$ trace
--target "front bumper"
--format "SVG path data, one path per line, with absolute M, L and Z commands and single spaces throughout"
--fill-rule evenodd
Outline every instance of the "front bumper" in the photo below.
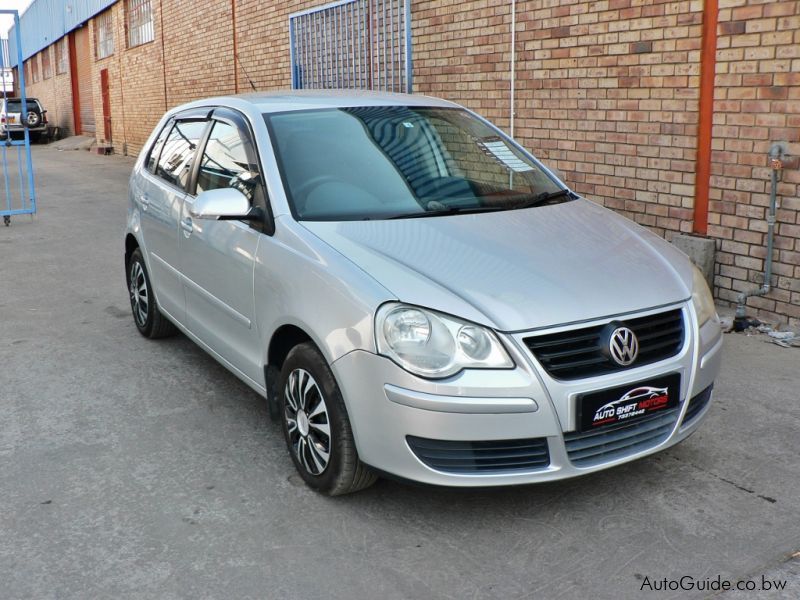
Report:
M 361 460 L 376 469 L 402 478 L 432 484 L 454 486 L 486 486 L 534 483 L 573 477 L 614 466 L 660 451 L 681 441 L 692 434 L 707 413 L 710 388 L 719 371 L 722 340 L 718 321 L 714 318 L 699 329 L 691 305 L 677 305 L 683 310 L 686 334 L 683 347 L 676 356 L 656 363 L 607 375 L 571 381 L 554 380 L 538 364 L 522 342 L 529 333 L 500 334 L 517 367 L 509 370 L 468 370 L 446 380 L 425 380 L 410 374 L 388 359 L 365 351 L 354 351 L 335 361 L 332 367 L 343 393 Z M 577 460 L 569 448 L 574 442 L 579 394 L 645 381 L 667 373 L 679 373 L 681 377 L 680 405 L 673 411 L 674 418 L 661 417 L 662 436 L 649 445 L 633 445 L 630 452 L 612 452 L 588 462 Z M 419 439 L 452 442 L 478 442 L 491 440 L 545 440 L 550 461 L 543 465 L 521 468 L 456 472 L 430 467 L 409 446 Z M 687 417 L 688 400 L 697 397 L 704 402 L 695 404 Z

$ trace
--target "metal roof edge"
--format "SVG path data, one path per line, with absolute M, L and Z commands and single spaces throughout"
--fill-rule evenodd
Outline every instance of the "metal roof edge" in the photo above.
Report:
M 86 21 L 116 3 L 119 0 L 34 0 L 20 16 L 20 28 L 22 32 L 22 51 L 23 61 L 56 42 L 68 33 L 84 25 Z M 12 26 L 8 33 L 10 53 L 10 66 L 17 66 L 17 34 L 16 27 Z

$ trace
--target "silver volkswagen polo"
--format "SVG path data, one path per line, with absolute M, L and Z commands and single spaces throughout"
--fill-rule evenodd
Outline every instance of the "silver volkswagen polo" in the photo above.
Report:
M 124 258 L 135 326 L 149 339 L 181 331 L 267 400 L 271 415 L 280 419 L 291 458 L 308 486 L 329 495 L 356 491 L 370 485 L 379 474 L 446 486 L 495 486 L 552 481 L 604 469 L 663 450 L 688 437 L 705 417 L 720 364 L 721 331 L 707 283 L 684 255 L 656 235 L 574 193 L 534 157 L 479 115 L 450 102 L 422 96 L 318 92 L 259 94 L 208 99 L 179 107 L 165 114 L 142 151 L 131 176 Z

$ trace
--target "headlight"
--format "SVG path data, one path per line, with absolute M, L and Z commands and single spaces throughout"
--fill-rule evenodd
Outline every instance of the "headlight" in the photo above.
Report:
M 515 365 L 494 333 L 487 328 L 433 311 L 399 303 L 390 303 L 382 305 L 376 314 L 375 333 L 378 352 L 394 361 L 413 374 L 431 378 L 445 378 L 467 368 L 491 369 L 511 368 Z
M 693 278 L 692 301 L 698 320 L 699 327 L 703 325 L 716 314 L 716 310 L 713 298 L 706 281 L 701 271 L 695 266 L 693 266 Z

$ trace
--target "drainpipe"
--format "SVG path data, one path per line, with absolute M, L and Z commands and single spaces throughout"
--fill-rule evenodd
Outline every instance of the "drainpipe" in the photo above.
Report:
M 761 287 L 739 293 L 734 322 L 741 323 L 746 319 L 746 302 L 749 297 L 758 296 L 763 296 L 770 292 L 771 288 L 774 236 L 776 218 L 778 172 L 782 169 L 782 160 L 786 155 L 786 145 L 780 142 L 775 142 L 770 146 L 769 153 L 771 172 L 770 204 L 767 219 L 768 226 L 765 264 L 764 281 Z

